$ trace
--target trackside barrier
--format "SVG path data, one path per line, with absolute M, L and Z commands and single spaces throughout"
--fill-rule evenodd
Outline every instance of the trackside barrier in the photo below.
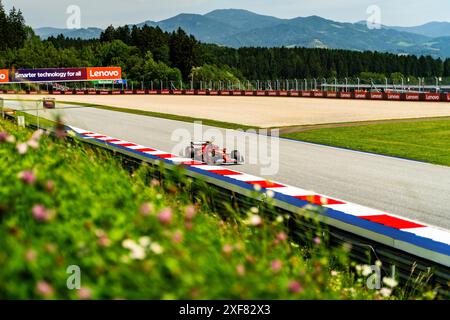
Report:
M 332 245 L 352 244 L 351 257 L 367 264 L 369 250 L 371 257 L 381 260 L 386 268 L 395 265 L 401 281 L 405 281 L 409 278 L 412 268 L 416 265 L 415 272 L 423 272 L 432 267 L 434 274 L 432 281 L 441 286 L 443 294 L 450 296 L 447 284 L 450 280 L 450 232 L 421 224 L 417 222 L 376 210 L 332 198 L 309 191 L 268 180 L 219 166 L 211 166 L 162 151 L 101 134 L 69 126 L 85 142 L 108 149 L 132 161 L 149 163 L 154 166 L 164 163 L 165 168 L 172 169 L 181 166 L 185 168 L 187 176 L 204 180 L 221 194 L 218 198 L 223 202 L 245 204 L 248 198 L 259 198 L 269 190 L 273 191 L 274 211 L 294 215 L 305 216 L 305 205 L 322 206 L 323 210 L 315 211 L 318 221 L 325 226 Z M 306 219 L 303 224 L 306 229 L 314 230 L 314 226 Z M 292 230 L 300 239 L 306 234 L 302 231 Z M 260 190 L 255 192 L 255 185 L 260 185 Z
M 395 93 L 389 92 L 387 93 L 386 94 L 387 100 L 396 100 L 400 101 L 401 99 L 401 94 L 399 93 Z
M 141 89 L 133 90 L 126 89 L 124 90 L 115 89 L 111 90 L 52 90 L 48 91 L 42 90 L 28 90 L 24 91 L 8 90 L 0 90 L 0 93 L 14 95 L 18 94 L 39 95 L 126 95 L 184 95 L 237 96 L 255 96 L 288 97 L 304 97 L 325 98 L 348 99 L 357 99 L 407 101 L 447 102 L 450 102 L 450 93 L 429 93 L 408 92 L 404 93 L 394 92 L 369 92 L 363 91 L 345 92 L 325 91 L 315 90 L 311 91 L 307 90 L 298 91 L 294 90 L 289 91 L 285 90 L 196 90 L 139 90 Z
M 368 93 L 365 91 L 355 91 L 353 94 L 353 98 L 358 99 L 367 99 L 367 97 Z
M 408 101 L 420 101 L 421 99 L 420 94 L 418 93 L 406 93 L 405 96 L 405 100 Z
M 369 95 L 369 99 L 378 100 L 382 100 L 384 98 L 384 94 L 380 92 L 370 92 Z
M 301 91 L 300 93 L 301 97 L 311 97 L 312 95 L 311 91 Z
M 425 93 L 425 101 L 432 101 L 437 102 L 441 101 L 441 95 L 438 93 Z
M 350 92 L 340 92 L 339 95 L 340 98 L 347 99 L 351 99 L 352 97 L 352 93 Z

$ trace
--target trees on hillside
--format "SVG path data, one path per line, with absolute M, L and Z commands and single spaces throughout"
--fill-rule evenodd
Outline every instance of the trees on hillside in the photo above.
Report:
M 8 50 L 6 49 L 11 48 L 18 48 L 22 47 L 25 41 L 30 30 L 26 25 L 21 11 L 14 8 L 14 7 L 10 10 L 9 14 L 6 13 L 3 5 L 1 0 L 0 1 L 0 51 Z

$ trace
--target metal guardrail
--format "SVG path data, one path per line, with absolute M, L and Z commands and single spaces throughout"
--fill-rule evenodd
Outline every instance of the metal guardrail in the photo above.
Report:
M 383 263 L 382 271 L 389 275 L 391 266 L 395 266 L 401 283 L 406 283 L 413 278 L 425 273 L 432 272 L 429 284 L 439 287 L 439 292 L 443 297 L 450 298 L 450 268 L 415 255 L 404 252 L 400 250 L 357 234 L 345 230 L 327 220 L 321 220 L 318 224 L 307 218 L 303 217 L 294 224 L 289 224 L 290 234 L 294 241 L 304 243 L 311 240 L 306 236 L 319 229 L 326 234 L 330 245 L 335 246 L 350 245 L 350 258 L 360 263 L 371 264 L 378 260 Z M 264 202 L 255 198 L 255 194 L 252 190 L 224 181 L 194 170 L 187 170 L 182 173 L 194 180 L 191 190 L 194 197 L 199 191 L 208 194 L 208 203 L 218 212 L 227 212 L 225 203 L 242 210 L 248 210 L 257 203 L 264 206 Z M 165 179 L 164 170 L 175 171 L 179 166 L 161 159 L 154 159 L 128 151 L 122 148 L 114 147 L 91 139 L 87 140 L 83 139 L 83 142 L 95 148 L 100 148 L 109 152 L 116 158 L 121 160 L 124 167 L 130 169 L 134 169 L 146 162 L 152 169 L 150 178 Z M 273 207 L 267 208 L 274 215 L 283 214 L 303 216 L 302 209 L 275 199 Z M 8 118 L 15 120 L 14 116 L 7 115 Z M 34 124 L 28 124 L 29 127 L 36 128 Z M 162 171 L 160 164 L 165 163 Z

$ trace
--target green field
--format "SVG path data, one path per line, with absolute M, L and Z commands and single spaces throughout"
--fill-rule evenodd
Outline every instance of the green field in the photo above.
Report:
M 320 232 L 310 235 L 310 243 L 304 244 L 295 243 L 284 223 L 289 220 L 295 223 L 296 217 L 281 216 L 270 218 L 270 196 L 265 207 L 255 200 L 255 206 L 249 211 L 230 207 L 219 211 L 207 201 L 206 193 L 191 194 L 194 182 L 183 177 L 182 172 L 167 173 L 163 180 L 151 179 L 152 170 L 147 165 L 126 171 L 120 162 L 105 152 L 93 149 L 70 138 L 56 138 L 21 128 L 0 119 L 0 299 L 276 299 L 313 299 L 434 298 L 434 293 L 422 290 L 416 291 L 398 286 L 381 291 L 367 290 L 362 274 L 364 267 L 351 262 L 344 248 L 330 249 Z M 67 267 L 73 265 L 81 269 L 81 290 L 69 290 L 67 286 Z M 201 191 L 209 189 L 200 182 Z
M 282 136 L 288 138 L 310 142 L 368 152 L 405 158 L 443 165 L 450 166 L 450 120 L 442 120 L 424 121 L 419 120 L 404 122 L 349 126 L 332 128 L 316 129 L 306 131 L 282 134 Z

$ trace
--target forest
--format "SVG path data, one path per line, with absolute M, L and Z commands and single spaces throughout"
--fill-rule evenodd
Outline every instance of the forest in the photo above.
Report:
M 102 33 L 100 39 L 87 40 L 66 38 L 62 35 L 43 40 L 36 36 L 31 28 L 27 26 L 20 10 L 13 9 L 6 13 L 0 0 L 0 69 L 54 67 L 111 66 L 121 66 L 126 78 L 136 81 L 220 81 L 232 81 L 319 78 L 370 78 L 375 81 L 384 81 L 385 77 L 396 80 L 402 77 L 414 80 L 420 77 L 431 79 L 437 77 L 450 78 L 450 59 L 443 60 L 425 56 L 419 57 L 376 52 L 361 52 L 344 50 L 299 48 L 242 48 L 236 49 L 201 43 L 192 36 L 187 34 L 181 29 L 171 32 L 166 32 L 157 27 L 144 26 L 140 27 L 135 26 L 109 27 Z

